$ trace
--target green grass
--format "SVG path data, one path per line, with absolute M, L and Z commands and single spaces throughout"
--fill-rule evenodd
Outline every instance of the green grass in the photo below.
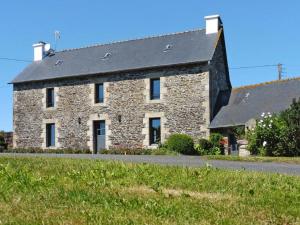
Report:
M 210 155 L 208 156 L 202 156 L 206 159 L 211 160 L 221 160 L 240 161 L 259 162 L 274 162 L 287 163 L 296 164 L 300 164 L 300 157 L 271 157 L 253 156 L 245 157 L 233 156 L 215 155 Z
M 0 224 L 165 224 L 287 224 L 300 224 L 300 177 L 292 176 L 242 171 L 235 171 L 215 169 L 209 167 L 200 169 L 162 166 L 145 164 L 126 164 L 118 162 L 106 162 L 95 160 L 25 158 L 2 158 L 0 160 Z

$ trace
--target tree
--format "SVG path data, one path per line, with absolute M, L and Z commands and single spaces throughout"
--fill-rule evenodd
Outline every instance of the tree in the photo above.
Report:
M 4 134 L 5 132 L 4 131 L 0 131 L 0 146 L 4 146 L 5 144 Z
M 299 156 L 300 154 L 300 97 L 299 100 L 294 99 L 292 105 L 286 110 L 281 113 L 280 116 L 285 122 L 286 123 L 288 128 L 289 128 L 285 137 L 285 141 L 287 149 L 288 152 L 289 150 L 289 154 L 292 155 Z
M 300 156 L 300 98 L 298 101 L 294 100 L 291 106 L 287 109 L 279 114 L 270 115 L 272 113 L 263 113 L 260 120 L 258 120 L 256 128 L 252 130 L 247 133 L 247 138 L 249 142 L 248 148 L 252 154 L 259 154 L 269 156 Z

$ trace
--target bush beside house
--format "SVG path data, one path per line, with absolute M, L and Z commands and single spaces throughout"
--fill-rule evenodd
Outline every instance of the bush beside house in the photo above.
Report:
M 195 149 L 199 155 L 206 155 L 210 154 L 210 148 L 211 150 L 213 146 L 212 144 L 209 140 L 202 138 L 200 139 L 199 139 L 197 144 L 195 145 Z
M 184 134 L 172 134 L 167 140 L 165 144 L 165 146 L 168 150 L 179 153 L 189 155 L 194 155 L 197 153 L 194 148 L 194 142 L 193 138 L 188 135 Z
M 223 137 L 221 134 L 215 133 L 211 135 L 209 140 L 205 139 L 200 139 L 195 143 L 192 137 L 188 135 L 176 133 L 169 136 L 165 143 L 161 145 L 156 149 L 141 149 L 119 148 L 115 148 L 103 151 L 102 154 L 110 154 L 133 155 L 176 155 L 180 154 L 185 155 L 220 155 L 224 150 L 223 142 Z
M 50 149 L 32 148 L 9 148 L 7 149 L 6 149 L 2 152 L 9 153 L 41 153 L 58 154 L 91 154 L 91 151 L 88 149 Z
M 221 134 L 217 133 L 212 133 L 210 136 L 209 140 L 205 139 L 199 139 L 198 143 L 195 145 L 195 149 L 199 155 L 219 155 L 224 154 L 224 148 L 223 137 Z
M 4 131 L 0 131 L 0 152 L 1 152 L 5 149 L 7 148 L 7 143 L 5 141 L 5 137 L 4 139 L 5 135 L 5 132 Z
M 202 138 L 196 141 L 196 145 L 194 142 L 193 138 L 188 135 L 184 134 L 172 134 L 167 140 L 163 147 L 167 149 L 171 152 L 176 152 L 185 155 L 219 155 L 223 153 L 224 152 L 223 137 L 221 134 L 217 133 L 213 133 L 212 135 L 211 133 L 209 140 Z
M 249 143 L 248 148 L 252 155 L 273 156 L 300 156 L 300 98 L 299 101 L 294 101 L 290 108 L 277 115 L 276 114 L 272 115 L 271 113 L 264 113 L 261 115 L 261 119 L 257 121 L 257 125 L 254 129 L 249 131 L 247 137 Z
M 161 145 L 156 149 L 149 149 L 137 148 L 133 149 L 129 148 L 115 148 L 107 150 L 104 150 L 100 153 L 105 154 L 109 154 L 132 155 L 176 155 L 180 154 L 187 155 L 219 155 L 224 152 L 223 139 L 223 135 L 216 133 L 211 134 L 209 140 L 205 139 L 200 139 L 196 141 L 196 144 L 191 136 L 184 134 L 177 134 L 177 133 L 169 136 L 165 143 Z M 88 149 L 51 149 L 29 148 L 16 148 L 14 149 L 9 149 L 3 150 L 4 152 L 19 153 L 45 153 L 68 154 L 79 154 L 77 153 L 85 154 L 89 154 L 92 152 Z M 1 144 L 1 138 L 0 140 L 0 146 Z

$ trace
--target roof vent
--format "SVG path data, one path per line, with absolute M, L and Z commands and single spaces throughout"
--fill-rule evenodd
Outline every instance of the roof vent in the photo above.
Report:
M 55 66 L 61 65 L 63 62 L 62 60 L 57 60 L 55 64 Z
M 168 44 L 164 47 L 166 48 L 162 51 L 166 52 L 172 49 L 173 46 L 169 44 Z
M 109 56 L 110 58 L 112 54 L 108 52 L 109 53 L 107 53 L 100 59 L 104 60 L 109 58 Z

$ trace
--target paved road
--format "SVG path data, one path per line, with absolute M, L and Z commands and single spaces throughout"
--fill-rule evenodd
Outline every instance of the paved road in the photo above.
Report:
M 164 156 L 142 155 L 103 155 L 81 154 L 32 154 L 20 153 L 16 154 L 12 153 L 1 153 L 0 156 L 21 157 L 36 157 L 59 158 L 91 159 L 110 160 L 114 160 L 126 162 L 139 163 L 150 163 L 166 165 L 184 166 L 193 167 L 203 167 L 208 164 L 214 167 L 218 168 L 231 169 L 244 170 L 279 173 L 294 175 L 300 176 L 300 165 L 283 163 L 259 162 L 245 162 L 237 161 L 215 160 L 206 160 L 198 156 Z

